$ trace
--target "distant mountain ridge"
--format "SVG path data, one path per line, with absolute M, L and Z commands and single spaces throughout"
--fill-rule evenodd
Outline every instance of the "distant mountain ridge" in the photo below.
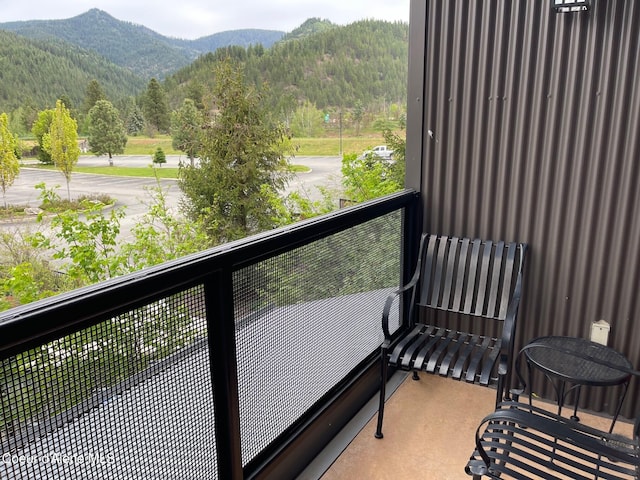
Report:
M 190 93 L 210 91 L 215 81 L 211 70 L 219 60 L 230 57 L 242 64 L 248 81 L 259 87 L 267 85 L 269 108 L 289 121 L 300 106 L 308 102 L 325 112 L 367 108 L 388 117 L 387 112 L 406 103 L 408 44 L 408 23 L 377 20 L 362 20 L 343 26 L 316 18 L 310 18 L 283 38 L 282 32 L 247 30 L 224 32 L 195 40 L 185 40 L 165 37 L 145 27 L 117 20 L 104 12 L 95 9 L 69 20 L 43 20 L 0 24 L 0 112 L 14 113 L 14 118 L 26 118 L 35 110 L 54 107 L 56 99 L 64 97 L 76 108 L 82 106 L 90 80 L 97 80 L 108 98 L 122 109 L 128 109 L 143 92 L 151 77 L 161 80 L 171 108 L 176 110 Z M 265 40 L 264 32 L 273 34 L 272 40 Z
M 311 18 L 292 33 L 291 38 L 276 43 L 269 49 L 229 47 L 201 56 L 188 66 L 167 77 L 164 84 L 172 108 L 178 108 L 186 96 L 190 84 L 203 86 L 205 91 L 212 89 L 215 81 L 211 73 L 215 64 L 224 58 L 230 57 L 242 64 L 248 81 L 257 86 L 268 85 L 270 108 L 285 115 L 290 114 L 307 101 L 324 110 L 353 109 L 359 104 L 383 111 L 392 103 L 400 105 L 406 104 L 408 65 L 408 24 L 400 22 L 389 22 L 381 20 L 361 20 L 345 26 L 334 25 L 329 22 Z
M 108 13 L 98 9 L 92 9 L 73 18 L 58 20 L 36 20 L 0 23 L 0 30 L 9 31 L 31 39 L 44 40 L 55 38 L 98 53 L 115 64 L 125 68 L 147 80 L 153 77 L 161 79 L 181 68 L 189 64 L 201 54 L 215 51 L 217 48 L 235 45 L 246 47 L 252 44 L 262 44 L 266 49 L 285 36 L 285 32 L 269 30 L 250 29 L 221 32 L 194 40 L 178 39 L 164 36 L 144 26 L 116 19 Z

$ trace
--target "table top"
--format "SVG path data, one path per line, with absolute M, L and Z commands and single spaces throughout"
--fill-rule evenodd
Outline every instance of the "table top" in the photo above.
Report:
M 617 385 L 629 380 L 630 374 L 606 366 L 587 359 L 591 357 L 614 365 L 633 369 L 632 365 L 624 355 L 609 347 L 581 338 L 557 336 L 549 336 L 535 339 L 529 342 L 530 347 L 526 347 L 525 354 L 528 361 L 546 373 L 576 384 L 596 386 L 604 386 Z M 569 352 L 575 352 L 580 355 L 574 355 Z

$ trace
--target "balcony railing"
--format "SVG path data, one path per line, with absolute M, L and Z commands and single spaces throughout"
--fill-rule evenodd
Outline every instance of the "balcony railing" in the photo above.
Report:
M 375 361 L 381 339 L 379 312 L 389 290 L 398 286 L 403 275 L 403 257 L 411 253 L 416 203 L 415 192 L 404 192 L 220 247 L 170 263 L 5 312 L 0 318 L 0 390 L 2 406 L 0 417 L 0 478 L 212 478 L 293 477 L 310 461 L 372 394 L 376 386 Z M 395 329 L 401 316 L 396 312 Z

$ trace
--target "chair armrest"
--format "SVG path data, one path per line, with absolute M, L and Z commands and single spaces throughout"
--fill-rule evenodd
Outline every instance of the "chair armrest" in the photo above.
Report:
M 420 277 L 422 261 L 425 249 L 427 234 L 423 233 L 421 237 L 417 261 L 413 275 L 410 281 L 404 286 L 400 288 L 389 296 L 386 301 L 383 311 L 382 320 L 382 328 L 387 344 L 391 339 L 391 335 L 389 331 L 389 316 L 392 305 L 396 297 L 408 290 L 413 288 L 411 303 L 413 304 L 415 300 L 415 287 L 417 284 Z
M 507 346 L 512 345 L 514 338 L 521 293 L 521 275 L 519 274 L 514 290 L 513 295 L 508 306 L 506 316 L 504 322 L 502 334 L 502 345 Z
M 382 329 L 386 340 L 390 340 L 391 336 L 389 329 L 389 319 L 390 311 L 395 299 L 401 294 L 408 290 L 412 288 L 416 285 L 420 275 L 414 275 L 414 276 L 409 283 L 394 292 L 387 297 L 383 310 L 382 319 Z
M 508 306 L 503 326 L 502 335 L 501 352 L 498 368 L 498 375 L 506 375 L 509 370 L 509 364 L 513 355 L 513 346 L 515 335 L 517 319 L 522 287 L 522 261 L 517 274 L 516 283 L 514 288 L 513 295 Z
M 419 259 L 416 266 L 414 273 L 411 279 L 407 284 L 388 296 L 385 302 L 382 317 L 382 328 L 386 341 L 389 341 L 391 337 L 388 326 L 391 307 L 396 297 L 410 289 L 413 289 L 411 303 L 413 304 L 415 300 L 415 288 L 420 277 L 421 263 L 421 259 Z
M 502 346 L 512 346 L 514 341 L 515 332 L 518 312 L 522 289 L 524 262 L 527 248 L 527 244 L 521 244 L 520 256 L 521 257 L 516 275 L 516 281 L 511 299 L 508 305 L 503 327 L 502 338 Z M 508 353 L 510 357 L 513 352 L 510 350 Z
M 501 348 L 498 366 L 498 375 L 506 375 L 509 369 L 509 365 L 513 352 L 513 344 L 515 333 L 518 308 L 520 299 L 519 295 L 513 297 L 509 306 L 506 318 L 505 317 L 502 334 Z

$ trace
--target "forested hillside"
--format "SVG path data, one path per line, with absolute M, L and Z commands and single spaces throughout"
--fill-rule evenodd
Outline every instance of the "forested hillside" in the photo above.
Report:
M 323 20 L 316 17 L 306 20 L 301 26 L 286 34 L 283 38 L 283 40 L 299 39 L 309 35 L 319 33 L 330 29 L 336 26 L 328 20 Z
M 406 103 L 407 66 L 408 62 L 408 24 L 369 20 L 354 23 L 350 25 L 326 28 L 326 23 L 315 20 L 324 26 L 316 33 L 280 42 L 268 50 L 259 47 L 245 49 L 232 47 L 202 56 L 192 64 L 166 79 L 165 86 L 173 107 L 177 108 L 192 84 L 197 83 L 210 88 L 213 82 L 212 73 L 213 65 L 222 58 L 230 56 L 244 64 L 247 78 L 258 85 L 268 84 L 272 95 L 272 106 L 282 112 L 292 111 L 306 99 L 321 109 L 340 108 L 354 108 L 358 103 L 366 106 L 376 103 Z
M 270 48 L 250 43 L 246 46 L 230 46 L 203 55 L 166 78 L 162 84 L 167 95 L 169 112 L 177 109 L 197 91 L 205 98 L 214 87 L 213 68 L 220 59 L 231 57 L 243 64 L 248 81 L 260 87 L 267 86 L 267 101 L 272 111 L 289 124 L 295 120 L 312 136 L 309 118 L 330 113 L 334 122 L 339 112 L 348 113 L 351 124 L 358 131 L 362 121 L 401 119 L 406 97 L 408 54 L 408 27 L 407 23 L 366 20 L 343 26 L 335 25 L 328 21 L 315 18 L 308 20 Z M 133 97 L 140 103 L 151 77 L 138 75 L 123 67 L 116 65 L 93 51 L 83 49 L 56 38 L 45 37 L 42 29 L 37 29 L 44 38 L 35 40 L 2 30 L 0 25 L 0 111 L 8 112 L 14 121 L 26 111 L 51 108 L 57 99 L 63 97 L 77 108 L 83 104 L 89 82 L 96 79 L 107 98 L 117 104 Z M 86 28 L 86 18 L 97 15 L 90 23 L 104 35 L 113 27 L 112 37 L 120 40 L 111 44 L 105 40 L 103 47 L 122 64 L 156 63 L 158 68 L 167 69 L 172 57 L 156 57 L 122 42 L 120 37 L 130 35 L 121 28 L 132 29 L 140 35 L 155 39 L 162 37 L 143 27 L 119 21 L 98 10 L 93 10 L 84 15 L 85 27 L 64 23 L 60 34 Z M 227 37 L 227 41 L 241 43 L 249 40 L 241 30 Z M 33 25 L 59 21 L 19 22 Z M 199 48 L 205 48 L 208 40 L 205 36 Z
M 85 13 L 69 19 L 59 20 L 40 20 L 0 23 L 0 30 L 11 31 L 31 39 L 45 39 L 56 38 L 98 53 L 115 64 L 126 68 L 147 80 L 153 77 L 161 78 L 187 65 L 200 55 L 228 45 L 238 45 L 245 46 L 259 43 L 268 46 L 282 37 L 285 33 L 262 30 L 239 30 L 231 32 L 223 32 L 196 40 L 183 40 L 166 37 L 143 26 L 119 20 L 99 9 L 92 9 Z
M 196 51 L 200 54 L 209 52 L 213 52 L 219 48 L 235 45 L 236 46 L 246 47 L 253 45 L 261 44 L 263 47 L 268 48 L 283 38 L 285 32 L 271 30 L 255 29 L 241 29 L 229 31 L 221 32 L 194 40 L 168 39 L 172 44 L 184 47 Z
M 9 112 L 27 103 L 38 109 L 54 107 L 56 99 L 66 95 L 76 107 L 82 103 L 88 83 L 94 78 L 99 82 L 107 96 L 114 99 L 138 95 L 147 82 L 129 71 L 112 64 L 97 54 L 55 39 L 41 40 L 31 40 L 12 33 L 0 30 L 0 111 Z

